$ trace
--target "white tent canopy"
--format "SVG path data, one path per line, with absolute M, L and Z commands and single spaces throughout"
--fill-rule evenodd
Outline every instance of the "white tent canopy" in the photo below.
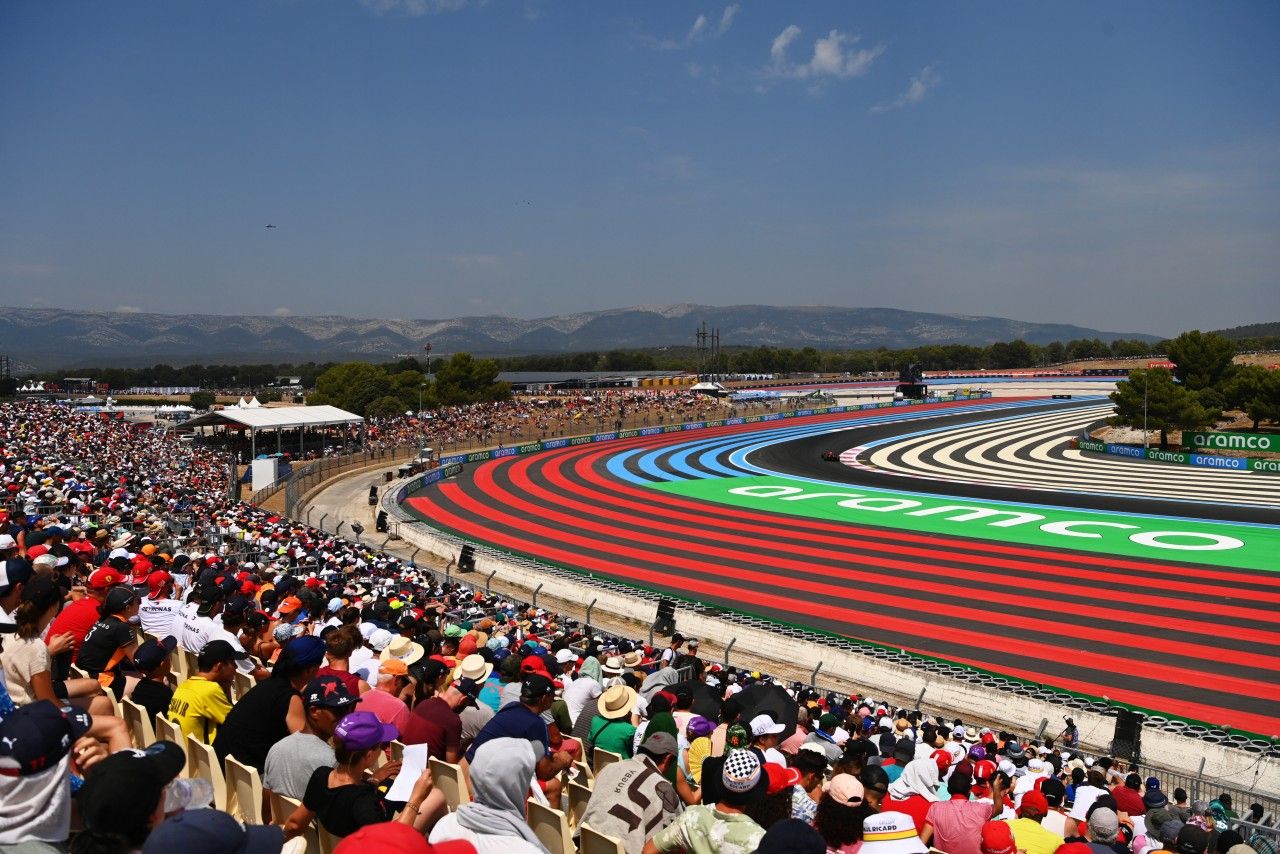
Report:
M 300 443 L 305 429 L 339 425 L 362 424 L 365 420 L 356 414 L 329 405 L 299 406 L 246 408 L 230 407 L 200 415 L 190 419 L 177 427 L 180 432 L 199 428 L 236 426 L 250 430 L 253 454 L 257 453 L 257 433 L 262 430 L 275 431 L 277 435 L 277 449 L 280 449 L 280 433 L 284 430 L 298 429 Z

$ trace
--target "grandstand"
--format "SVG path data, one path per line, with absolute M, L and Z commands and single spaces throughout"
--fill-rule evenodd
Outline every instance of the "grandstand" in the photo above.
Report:
M 1069 721 L 1018 732 L 998 706 L 922 709 L 894 683 L 853 695 L 768 671 L 726 666 L 727 657 L 694 638 L 626 630 L 623 623 L 539 607 L 538 588 L 527 598 L 492 588 L 492 575 L 456 576 L 350 536 L 227 498 L 226 461 L 211 450 L 48 402 L 0 403 L 0 486 L 4 491 L 0 592 L 5 688 L 0 707 L 0 845 L 93 846 L 92 850 L 173 850 L 214 827 L 228 849 L 311 851 L 412 850 L 402 834 L 472 850 L 571 852 L 677 850 L 688 836 L 723 822 L 744 851 L 766 848 L 765 833 L 794 817 L 830 850 L 875 849 L 877 832 L 949 853 L 978 850 L 982 825 L 951 829 L 934 810 L 954 798 L 1006 822 L 1016 837 L 1034 818 L 1064 845 L 1090 843 L 1118 853 L 1227 851 L 1231 843 L 1274 854 L 1280 803 L 1240 778 L 1229 785 L 1107 756 Z M 434 430 L 480 439 L 507 403 L 439 412 Z M 590 589 L 568 574 L 551 577 L 560 601 L 633 595 L 619 585 Z M 729 623 L 704 613 L 680 626 L 721 624 L 745 646 L 778 631 L 764 621 Z M 261 423 L 235 411 L 240 426 L 265 429 L 353 423 L 344 416 Z M 368 442 L 416 439 L 417 424 L 383 422 Z M 1259 779 L 1274 749 L 1249 756 Z M 710 406 L 654 396 L 654 407 Z M 249 829 L 222 824 L 214 813 L 231 815 Z

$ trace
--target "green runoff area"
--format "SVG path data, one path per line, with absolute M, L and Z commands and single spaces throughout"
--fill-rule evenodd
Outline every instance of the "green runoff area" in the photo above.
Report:
M 1234 568 L 1280 571 L 1280 527 L 1028 505 L 818 483 L 781 477 L 764 475 L 653 483 L 652 488 L 690 498 L 758 510 L 914 532 L 1154 560 L 1173 561 Z

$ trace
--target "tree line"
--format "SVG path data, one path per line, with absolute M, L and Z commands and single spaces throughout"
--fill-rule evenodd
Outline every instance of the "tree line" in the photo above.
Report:
M 1167 343 L 1166 355 L 1176 368 L 1134 369 L 1110 396 L 1115 406 L 1114 425 L 1159 431 L 1161 448 L 1168 448 L 1168 431 L 1173 430 L 1195 430 L 1215 425 L 1227 410 L 1242 411 L 1252 422 L 1252 430 L 1257 431 L 1263 422 L 1280 423 L 1280 371 L 1256 365 L 1236 365 L 1233 361 L 1240 343 L 1216 334 L 1193 330 Z

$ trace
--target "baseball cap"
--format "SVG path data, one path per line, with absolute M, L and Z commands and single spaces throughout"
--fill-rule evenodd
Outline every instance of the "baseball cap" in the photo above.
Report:
M 326 645 L 324 641 L 317 637 L 309 635 L 302 635 L 293 638 L 285 643 L 277 660 L 277 667 L 283 664 L 290 666 L 305 667 L 322 664 L 326 651 Z
M 35 775 L 51 768 L 56 768 L 69 751 L 74 741 L 84 735 L 92 725 L 91 715 L 69 706 L 59 706 L 47 700 L 32 703 L 19 707 L 0 723 L 0 775 L 27 776 Z
M 0 550 L 6 550 L 16 548 L 17 546 L 16 540 L 10 535 L 6 534 L 0 534 Z
M 408 676 L 408 665 L 402 660 L 395 658 L 389 658 L 380 662 L 378 668 L 378 673 L 383 675 L 400 676 Z
M 97 569 L 89 576 L 88 585 L 89 589 L 99 590 L 106 589 L 125 582 L 125 576 L 113 567 L 105 566 Z
M 1006 821 L 990 820 L 983 825 L 981 830 L 980 851 L 984 854 L 1015 854 L 1017 847 L 1009 825 Z
M 826 793 L 836 802 L 848 806 L 858 806 L 863 802 L 865 795 L 865 789 L 862 783 L 855 777 L 849 774 L 837 774 L 832 777 Z
M 1018 811 L 1020 817 L 1030 814 L 1043 816 L 1048 813 L 1048 804 L 1045 795 L 1038 791 L 1032 790 L 1024 793 L 1022 797 Z
M 1039 791 L 1045 798 L 1048 805 L 1054 807 L 1062 806 L 1065 798 L 1066 790 L 1063 782 L 1054 777 L 1049 777 L 1039 783 Z
M 303 693 L 303 701 L 305 706 L 319 708 L 339 709 L 353 707 L 358 701 L 358 697 L 352 696 L 345 684 L 340 678 L 333 676 L 319 676 L 308 683 Z
M 648 735 L 642 743 L 641 748 L 657 756 L 670 755 L 677 755 L 678 745 L 675 737 L 668 733 L 659 731 Z
M 800 781 L 800 773 L 797 768 L 785 766 L 775 763 L 765 763 L 763 767 L 767 780 L 767 793 L 772 795 L 794 786 Z
M 162 570 L 155 570 L 147 576 L 148 598 L 156 600 L 162 591 L 164 586 L 172 580 L 172 576 L 169 572 Z
M 303 605 L 301 599 L 295 596 L 287 596 L 279 604 L 278 610 L 281 615 L 295 613 L 301 609 Z
M 913 818 L 908 814 L 892 811 L 888 811 L 866 817 L 863 823 L 864 828 L 862 851 L 868 854 L 925 854 L 929 850 L 919 839 Z
M 367 854 L 372 851 L 396 852 L 400 854 L 476 854 L 476 849 L 470 842 L 462 840 L 428 843 L 422 832 L 400 822 L 383 822 L 365 826 L 343 838 L 334 849 L 333 854 Z
M 172 742 L 158 741 L 144 750 L 128 749 L 115 752 L 96 765 L 86 781 L 77 798 L 85 826 L 91 830 L 130 834 L 140 827 L 144 827 L 160 801 L 165 787 L 177 776 L 186 764 L 186 754 L 182 747 Z
M 474 704 L 485 685 L 472 679 L 466 677 L 454 680 L 451 684 L 453 688 L 457 690 L 469 699 Z
M 1195 825 L 1186 824 L 1179 831 L 1173 849 L 1180 854 L 1201 854 L 1206 850 L 1209 839 L 1207 831 Z
M 247 659 L 247 653 L 236 649 L 227 640 L 217 639 L 206 643 L 197 656 L 197 668 L 206 671 L 219 663 L 230 662 Z
M 555 684 L 551 679 L 540 673 L 526 673 L 522 685 L 520 698 L 522 702 L 528 703 L 535 702 L 547 696 L 555 695 Z
M 750 727 L 753 738 L 771 734 L 780 734 L 786 729 L 785 725 L 776 721 L 770 716 L 766 714 L 761 714 L 752 718 L 750 722 Z
M 392 741 L 398 738 L 399 734 L 398 728 L 391 724 L 383 724 L 372 712 L 356 711 L 348 714 L 340 721 L 335 730 L 335 736 L 348 750 L 367 750 Z
M 0 590 L 6 595 L 13 585 L 28 582 L 32 576 L 33 572 L 31 565 L 26 560 L 16 557 L 11 557 L 0 563 Z
M 279 854 L 283 841 L 283 828 L 275 825 L 257 825 L 243 824 L 227 813 L 216 809 L 196 809 L 181 811 L 152 829 L 142 849 L 143 854 L 166 854 L 180 850 L 186 854 Z
M 162 664 L 170 655 L 176 647 L 177 641 L 175 636 L 167 636 L 163 640 L 154 638 L 147 639 L 137 647 L 133 657 L 137 667 L 144 672 L 149 672 Z
M 121 585 L 110 589 L 104 600 L 104 609 L 106 613 L 116 613 L 124 610 L 138 600 L 137 595 L 131 587 Z
M 558 663 L 563 665 L 577 662 L 577 655 L 571 650 L 567 648 L 562 648 L 556 652 L 555 656 Z

